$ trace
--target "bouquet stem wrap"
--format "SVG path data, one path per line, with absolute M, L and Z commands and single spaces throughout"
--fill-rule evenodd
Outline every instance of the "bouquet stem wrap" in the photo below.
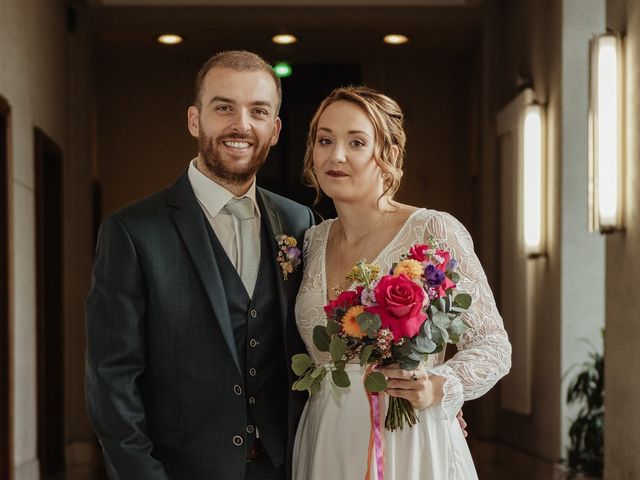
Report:
M 370 408 L 371 427 L 367 463 L 367 471 L 365 476 L 365 480 L 371 480 L 371 468 L 372 458 L 375 456 L 376 471 L 378 480 L 384 480 L 384 436 L 382 430 L 382 415 L 384 403 L 379 393 L 375 392 L 367 392 Z M 374 371 L 375 365 L 370 365 L 367 369 L 367 375 Z

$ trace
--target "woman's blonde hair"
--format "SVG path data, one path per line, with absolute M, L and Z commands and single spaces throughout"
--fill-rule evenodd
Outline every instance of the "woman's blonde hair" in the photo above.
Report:
M 381 170 L 385 189 L 382 196 L 387 195 L 393 197 L 399 188 L 403 173 L 402 169 L 405 152 L 406 135 L 404 129 L 404 117 L 400 107 L 393 99 L 370 88 L 363 86 L 351 86 L 334 89 L 322 102 L 316 111 L 310 123 L 304 160 L 303 177 L 306 185 L 313 187 L 316 191 L 315 205 L 321 199 L 321 190 L 313 168 L 313 151 L 316 139 L 319 118 L 328 106 L 339 101 L 347 101 L 361 108 L 367 115 L 374 127 L 376 143 L 374 153 L 374 158 Z M 393 146 L 397 146 L 398 154 L 394 159 L 392 151 Z

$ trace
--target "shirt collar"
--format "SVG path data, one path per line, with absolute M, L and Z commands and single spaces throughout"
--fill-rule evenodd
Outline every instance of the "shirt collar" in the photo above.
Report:
M 212 218 L 216 217 L 230 200 L 236 196 L 225 188 L 202 173 L 196 166 L 196 159 L 193 159 L 190 163 L 188 171 L 188 177 L 194 191 L 196 197 L 200 203 L 207 211 Z M 253 182 L 246 193 L 239 198 L 246 197 L 252 200 L 257 217 L 260 217 L 260 211 L 256 199 L 256 181 L 254 177 Z M 226 214 L 226 212 L 221 213 Z

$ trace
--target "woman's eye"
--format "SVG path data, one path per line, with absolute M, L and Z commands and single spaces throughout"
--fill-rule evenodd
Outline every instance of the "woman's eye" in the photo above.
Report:
M 332 142 L 329 139 L 325 138 L 320 138 L 322 139 L 318 139 L 318 143 L 321 145 L 328 145 Z
M 354 140 L 351 142 L 352 146 L 359 148 L 365 146 L 365 143 L 359 140 Z

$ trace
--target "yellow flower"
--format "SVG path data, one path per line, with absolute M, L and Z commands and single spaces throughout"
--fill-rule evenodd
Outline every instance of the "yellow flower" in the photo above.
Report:
M 423 272 L 423 267 L 421 263 L 415 260 L 411 259 L 405 259 L 398 263 L 393 272 L 394 276 L 398 276 L 401 274 L 407 275 L 410 279 L 414 280 L 418 279 L 422 276 Z
M 288 247 L 295 247 L 297 246 L 297 242 L 295 238 L 293 237 L 287 236 L 285 240 Z
M 363 338 L 366 334 L 361 330 L 356 318 L 360 314 L 364 312 L 364 306 L 358 305 L 350 308 L 345 314 L 342 319 L 342 328 L 344 333 L 352 337 L 357 338 Z

